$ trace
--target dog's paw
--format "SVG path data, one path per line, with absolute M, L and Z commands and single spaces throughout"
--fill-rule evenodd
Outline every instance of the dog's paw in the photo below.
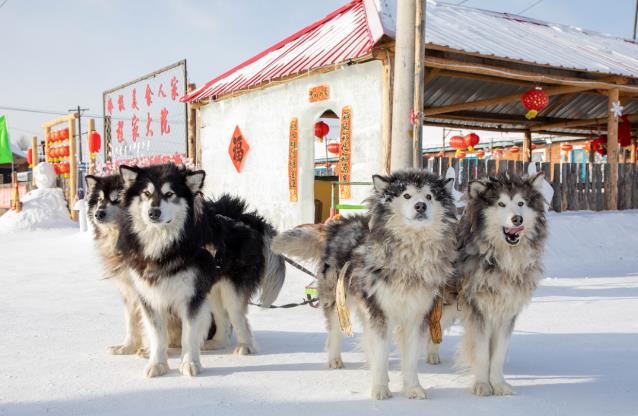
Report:
M 199 362 L 195 362 L 189 361 L 191 362 L 182 362 L 180 365 L 179 370 L 180 368 L 180 373 L 185 376 L 197 376 L 201 371 L 201 365 Z
M 404 388 L 403 392 L 406 398 L 411 399 L 416 399 L 420 400 L 427 399 L 427 393 L 425 389 L 424 389 L 420 386 L 413 386 L 415 387 Z
M 165 362 L 161 363 L 149 364 L 145 369 L 144 374 L 147 378 L 151 378 L 161 376 L 167 373 L 169 368 L 167 363 Z
M 493 394 L 492 386 L 488 383 L 480 382 L 475 382 L 472 388 L 472 394 L 476 395 L 477 396 L 489 396 Z
M 492 384 L 493 394 L 499 396 L 512 395 L 516 394 L 513 388 L 510 384 L 504 381 L 503 382 L 495 383 Z
M 382 385 L 378 386 L 374 386 L 372 389 L 371 394 L 372 399 L 377 400 L 384 400 L 388 399 L 392 397 L 392 394 L 389 389 L 387 385 Z
M 330 369 L 340 369 L 345 367 L 341 358 L 332 358 L 334 359 L 330 359 L 328 364 Z
M 207 351 L 225 349 L 227 346 L 227 341 L 226 339 L 222 340 L 211 339 L 204 342 L 202 349 Z
M 150 350 L 149 352 L 148 348 L 142 347 L 137 349 L 136 354 L 138 356 L 145 359 L 148 359 L 150 355 Z
M 107 347 L 107 351 L 109 354 L 116 355 L 128 355 L 135 354 L 138 348 L 137 346 L 128 344 L 124 344 L 122 345 L 116 345 Z
M 426 360 L 428 364 L 436 365 L 440 364 L 440 357 L 438 353 L 429 353 L 427 354 L 427 358 Z
M 256 347 L 252 345 L 241 343 L 243 344 L 237 344 L 237 345 L 234 351 L 234 354 L 239 355 L 246 355 L 255 354 L 257 351 Z

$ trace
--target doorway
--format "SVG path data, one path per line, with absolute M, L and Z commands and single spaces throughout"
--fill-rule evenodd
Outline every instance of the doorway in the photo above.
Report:
M 331 110 L 326 110 L 315 122 L 315 133 L 313 138 L 314 144 L 314 200 L 315 208 L 314 223 L 320 223 L 324 222 L 330 217 L 330 209 L 333 202 L 332 188 L 331 183 L 339 180 L 338 179 L 337 167 L 339 155 L 339 151 L 340 117 Z M 338 194 L 336 192 L 334 204 L 338 204 Z

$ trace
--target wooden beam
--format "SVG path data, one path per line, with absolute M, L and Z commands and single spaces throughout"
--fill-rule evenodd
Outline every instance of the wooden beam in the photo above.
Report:
M 477 74 L 503 78 L 522 80 L 539 83 L 569 86 L 575 86 L 586 87 L 586 89 L 606 89 L 617 88 L 621 91 L 634 92 L 638 92 L 638 86 L 624 85 L 620 85 L 599 80 L 589 79 L 585 79 L 548 74 L 537 73 L 476 63 L 471 63 L 440 58 L 432 57 L 427 57 L 427 66 L 453 71 Z
M 446 77 L 465 79 L 476 80 L 494 83 L 499 84 L 505 84 L 531 88 L 538 85 L 538 83 L 512 79 L 476 74 L 443 70 L 439 70 L 439 76 Z M 426 67 L 428 64 L 428 58 L 426 58 Z M 432 68 L 432 71 L 439 69 L 437 68 Z
M 50 128 L 60 124 L 66 123 L 77 118 L 77 113 L 73 112 L 75 113 L 71 113 L 68 115 L 59 117 L 55 119 L 45 122 L 40 126 L 44 129 L 50 129 Z
M 533 131 L 548 130 L 562 128 L 566 129 L 569 128 L 588 127 L 586 126 L 601 125 L 608 123 L 608 117 L 601 117 L 603 118 L 589 119 L 582 119 L 565 121 L 553 123 L 540 124 L 529 127 Z M 638 114 L 632 114 L 627 116 L 630 122 L 638 121 Z
M 619 89 L 615 88 L 608 91 L 608 98 L 607 145 L 607 161 L 609 165 L 609 169 L 610 177 L 608 182 L 609 188 L 604 190 L 607 197 L 607 208 L 610 210 L 616 210 L 618 206 L 617 201 L 618 197 L 617 193 L 618 175 L 618 118 L 611 110 L 614 103 L 619 102 Z
M 384 168 L 385 174 L 389 175 L 391 172 L 391 160 L 392 138 L 392 104 L 393 94 L 392 90 L 393 84 L 393 59 L 391 54 L 386 49 L 386 56 L 382 59 L 383 69 L 383 132 L 382 130 L 384 149 Z
M 489 106 L 520 101 L 521 97 L 520 92 L 515 94 L 479 100 L 471 102 L 461 103 L 440 107 L 428 108 L 424 110 L 424 116 L 430 116 L 447 113 L 473 109 Z M 585 91 L 589 89 L 588 87 L 574 86 L 560 86 L 544 89 L 545 93 L 550 96 Z
M 498 127 L 485 126 L 480 124 L 466 123 L 462 124 L 433 120 L 425 120 L 423 124 L 427 126 L 445 127 L 460 130 L 478 130 L 502 132 L 516 132 L 523 133 L 527 130 L 524 128 L 514 128 L 506 126 Z M 555 136 L 578 137 L 589 137 L 590 133 L 578 132 L 569 132 L 551 131 L 541 130 L 534 133 Z
M 567 100 L 575 95 L 575 93 L 570 93 L 572 94 L 564 94 L 559 96 L 553 103 L 549 105 L 544 109 L 540 111 L 537 117 L 553 112 L 567 101 Z
M 441 70 L 436 68 L 432 68 L 427 71 L 424 80 L 424 84 L 426 85 L 431 81 L 438 76 L 440 76 Z
M 192 163 L 198 166 L 196 158 L 196 138 L 197 132 L 196 125 L 197 115 L 197 111 L 192 104 L 188 103 L 187 106 L 187 123 L 188 121 L 187 130 L 187 144 L 188 142 L 187 150 L 187 154 Z M 196 84 L 190 82 L 187 87 L 187 93 L 192 93 L 196 88 Z
M 413 87 L 414 91 L 413 96 L 413 111 L 419 113 L 424 106 L 424 101 L 425 69 L 424 65 L 425 49 L 425 4 L 426 0 L 415 0 L 416 7 L 414 34 L 414 74 Z M 422 152 L 422 137 L 423 131 L 420 113 L 413 123 L 412 130 L 412 140 L 413 144 L 412 155 L 412 167 L 418 169 L 422 168 L 423 163 Z

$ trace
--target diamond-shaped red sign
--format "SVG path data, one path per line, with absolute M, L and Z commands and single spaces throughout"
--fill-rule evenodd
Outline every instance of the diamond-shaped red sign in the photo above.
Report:
M 241 167 L 242 163 L 246 156 L 248 152 L 250 147 L 245 139 L 242 134 L 238 126 L 236 126 L 232 137 L 229 145 L 228 152 L 232 162 L 236 169 L 238 173 L 241 171 Z

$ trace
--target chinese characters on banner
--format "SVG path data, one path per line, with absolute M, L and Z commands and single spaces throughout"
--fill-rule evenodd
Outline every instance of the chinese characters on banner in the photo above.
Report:
M 339 182 L 350 182 L 351 166 L 351 107 L 346 105 L 342 110 L 340 133 L 339 154 L 338 173 L 339 171 Z M 339 187 L 341 199 L 350 199 L 351 195 L 351 189 L 350 185 L 340 185 Z
M 289 198 L 290 202 L 298 202 L 298 176 L 297 178 L 298 170 L 298 118 L 294 118 L 290 120 L 289 137 L 288 170 Z
M 330 98 L 328 85 L 322 85 L 316 86 L 309 89 L 309 102 L 316 102 L 326 100 Z
M 186 61 L 182 61 L 166 69 L 155 73 L 121 87 L 104 93 L 104 114 L 110 122 L 110 131 L 113 132 L 111 140 L 111 152 L 107 156 L 113 163 L 136 160 L 142 158 L 159 161 L 164 160 L 166 156 L 175 156 L 186 157 L 186 106 L 178 100 L 185 92 L 186 83 L 185 74 Z
M 238 173 L 240 173 L 242 163 L 245 158 L 249 148 L 248 142 L 246 140 L 243 136 L 238 126 L 236 126 L 229 145 L 228 152 L 232 162 L 234 166 Z

